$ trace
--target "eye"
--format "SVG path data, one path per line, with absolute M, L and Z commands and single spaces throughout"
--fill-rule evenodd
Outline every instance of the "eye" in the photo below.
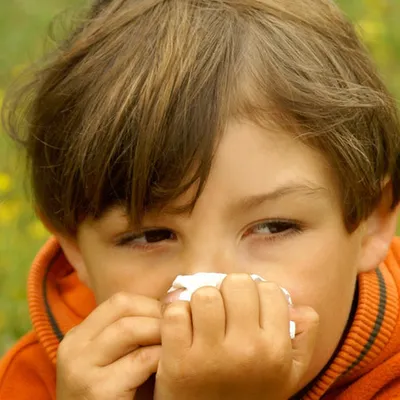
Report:
M 273 221 L 269 222 L 264 222 L 255 226 L 254 231 L 254 233 L 273 234 L 278 234 L 289 230 L 294 228 L 295 226 L 296 225 L 292 222 L 286 221 Z
M 303 230 L 302 226 L 299 222 L 287 220 L 274 220 L 270 221 L 266 221 L 253 226 L 246 231 L 244 235 L 245 237 L 251 235 L 259 236 L 266 240 L 270 240 L 281 237 L 285 237 L 289 235 L 299 233 Z
M 175 240 L 176 236 L 172 231 L 165 229 L 152 229 L 136 234 L 130 234 L 123 237 L 118 241 L 118 246 L 123 246 L 129 244 L 135 245 L 139 245 L 156 244 L 160 242 L 170 240 Z

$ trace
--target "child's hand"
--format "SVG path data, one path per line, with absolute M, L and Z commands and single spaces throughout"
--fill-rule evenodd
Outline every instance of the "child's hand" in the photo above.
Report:
M 287 399 L 296 391 L 306 371 L 312 355 L 318 324 L 318 315 L 311 309 L 305 307 L 292 310 L 289 319 L 289 310 L 287 302 L 279 286 L 269 282 L 254 282 L 248 275 L 234 274 L 226 277 L 220 290 L 209 287 L 200 289 L 194 293 L 190 303 L 179 301 L 173 303 L 166 308 L 162 324 L 162 353 L 156 377 L 155 400 L 203 400 L 224 399 L 235 400 L 262 399 L 278 400 Z M 289 322 L 290 318 L 297 323 L 297 337 L 292 342 L 289 333 Z
M 145 382 L 152 374 L 156 372 L 159 359 L 161 338 L 160 334 L 161 310 L 159 301 L 141 296 L 125 294 L 118 294 L 98 306 L 81 324 L 68 333 L 60 345 L 57 356 L 57 400 L 76 400 L 80 399 L 91 400 L 107 400 L 111 399 L 130 400 L 134 398 L 137 388 Z

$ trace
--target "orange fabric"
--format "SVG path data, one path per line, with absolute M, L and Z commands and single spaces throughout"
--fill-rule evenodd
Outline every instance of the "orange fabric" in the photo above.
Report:
M 358 276 L 358 302 L 355 314 L 341 346 L 323 373 L 315 380 L 301 397 L 305 400 L 331 399 L 346 400 L 350 399 L 365 400 L 387 400 L 400 399 L 400 327 L 399 304 L 400 274 L 400 238 L 395 238 L 385 261 L 375 270 Z M 53 237 L 40 251 L 33 263 L 28 282 L 28 298 L 30 313 L 34 329 L 20 340 L 0 362 L 0 399 L 30 400 L 35 399 L 47 400 L 55 398 L 55 364 L 58 345 L 68 330 L 82 321 L 95 308 L 95 300 L 91 291 L 80 282 L 76 274 L 67 261 L 57 241 Z

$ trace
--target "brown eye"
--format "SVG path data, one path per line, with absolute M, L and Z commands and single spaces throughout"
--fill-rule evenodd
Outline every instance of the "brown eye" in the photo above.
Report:
M 277 234 L 293 229 L 296 225 L 292 223 L 294 222 L 284 221 L 270 221 L 272 222 L 267 222 L 259 224 L 254 228 L 254 232 L 256 233 L 273 234 Z
M 171 231 L 167 230 L 149 230 L 151 231 L 144 232 L 142 236 L 137 238 L 137 242 L 138 241 L 143 238 L 144 238 L 147 243 L 154 243 L 166 240 L 170 240 L 174 239 L 174 235 Z
M 134 234 L 132 233 L 121 238 L 118 242 L 118 246 L 132 245 L 136 245 L 134 244 L 140 245 L 153 244 L 168 240 L 173 240 L 177 237 L 173 232 L 167 229 L 151 229 L 143 232 Z

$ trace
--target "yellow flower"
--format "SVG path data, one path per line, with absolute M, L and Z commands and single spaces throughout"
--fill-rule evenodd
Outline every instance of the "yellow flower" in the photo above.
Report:
M 364 19 L 364 20 L 359 21 L 357 28 L 360 36 L 369 43 L 377 42 L 383 35 L 385 31 L 385 26 L 381 20 Z
M 21 205 L 20 201 L 14 201 L 6 201 L 0 202 L 0 225 L 9 225 L 11 221 L 15 220 L 17 218 L 21 211 Z
M 0 172 L 0 193 L 3 192 L 3 193 L 8 192 L 10 191 L 11 187 L 11 178 L 8 174 Z

